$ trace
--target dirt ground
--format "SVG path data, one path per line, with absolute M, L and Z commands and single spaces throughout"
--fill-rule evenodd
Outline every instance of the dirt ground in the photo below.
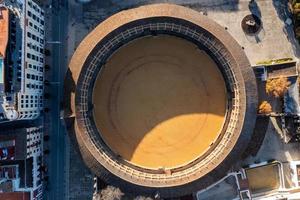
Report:
M 104 140 L 111 148 L 116 153 L 136 165 L 148 168 L 171 168 L 183 165 L 195 159 L 208 150 L 210 146 L 217 138 L 222 128 L 226 111 L 226 93 L 224 81 L 221 74 L 216 65 L 207 54 L 188 41 L 172 36 L 157 36 L 155 37 L 147 37 L 133 41 L 120 49 L 110 58 L 98 76 L 95 86 L 93 99 L 94 107 L 94 114 L 97 126 Z

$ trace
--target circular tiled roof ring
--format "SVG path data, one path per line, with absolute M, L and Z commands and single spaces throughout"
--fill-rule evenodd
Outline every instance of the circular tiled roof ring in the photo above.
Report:
M 76 113 L 75 130 L 78 143 L 84 160 L 91 170 L 106 181 L 131 191 L 151 193 L 158 191 L 164 196 L 176 196 L 196 190 L 208 184 L 214 176 L 214 171 L 223 169 L 225 173 L 229 167 L 228 163 L 234 162 L 250 140 L 256 117 L 257 96 L 255 78 L 248 60 L 242 49 L 224 28 L 197 12 L 181 6 L 166 4 L 154 4 L 120 12 L 114 15 L 96 27 L 81 43 L 74 54 L 70 63 L 70 70 L 76 85 L 75 97 L 71 98 L 72 109 Z M 183 165 L 166 168 L 157 168 L 145 167 L 123 159 L 123 155 L 118 155 L 111 149 L 103 135 L 95 123 L 94 114 L 93 93 L 98 74 L 113 55 L 131 41 L 136 41 L 147 36 L 159 36 L 168 35 L 183 39 L 197 46 L 208 54 L 217 65 L 225 82 L 227 98 L 226 116 L 220 133 L 209 149 L 200 156 Z

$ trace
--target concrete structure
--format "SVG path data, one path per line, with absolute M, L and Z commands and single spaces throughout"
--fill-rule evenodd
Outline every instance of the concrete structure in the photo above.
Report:
M 12 128 L 5 130 L 1 130 L 0 135 L 0 147 L 1 152 L 0 169 L 0 198 L 3 193 L 11 193 L 11 197 L 13 197 L 15 192 L 25 192 L 29 194 L 30 199 L 42 199 L 42 187 L 42 173 L 41 169 L 42 163 L 42 135 L 43 127 L 42 126 L 38 127 L 34 127 L 17 129 Z
M 20 119 L 27 118 L 25 119 L 37 118 L 43 108 L 43 94 L 44 72 L 44 45 L 45 41 L 44 36 L 44 11 L 33 1 L 27 0 L 23 10 L 24 24 L 23 34 L 24 40 L 24 49 L 22 63 L 23 68 L 22 73 L 21 87 L 21 91 L 18 95 L 18 110 Z
M 2 82 L 3 87 L 1 96 L 3 119 L 13 120 L 26 119 L 36 119 L 43 108 L 43 94 L 44 72 L 44 12 L 33 0 L 25 0 L 19 9 L 12 9 L 4 7 L 1 7 L 3 13 L 0 22 L 7 29 L 1 33 L 3 42 L 2 50 L 1 68 Z
M 42 144 L 43 138 L 42 140 L 43 134 L 43 127 L 41 126 L 39 127 L 37 127 L 27 128 L 27 149 L 26 154 L 27 152 L 27 158 L 32 157 L 36 157 L 41 156 L 42 152 Z
M 226 172 L 247 146 L 252 134 L 256 118 L 257 97 L 255 77 L 251 69 L 250 64 L 242 49 L 226 30 L 205 16 L 188 8 L 167 4 L 158 4 L 120 12 L 105 21 L 94 29 L 81 43 L 73 56 L 69 67 L 72 76 L 66 78 L 66 86 L 72 85 L 67 81 L 74 81 L 76 88 L 74 94 L 74 88 L 66 87 L 66 99 L 71 107 L 65 109 L 66 117 L 75 117 L 74 128 L 79 146 L 84 160 L 94 173 L 109 183 L 116 185 L 127 191 L 139 193 L 146 193 L 154 195 L 159 193 L 163 197 L 168 197 L 184 195 L 203 188 L 224 175 Z M 174 35 L 194 43 L 199 48 L 203 50 L 214 60 L 222 74 L 226 84 L 227 96 L 227 113 L 224 125 L 219 137 L 202 156 L 184 166 L 158 169 L 152 169 L 137 166 L 127 161 L 120 156 L 115 154 L 110 147 L 103 140 L 101 130 L 97 129 L 93 113 L 93 104 L 92 99 L 94 84 L 101 67 L 106 63 L 108 58 L 120 47 L 132 40 L 146 36 L 161 35 Z

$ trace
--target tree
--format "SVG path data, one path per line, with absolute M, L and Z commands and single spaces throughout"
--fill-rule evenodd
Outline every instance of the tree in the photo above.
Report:
M 48 150 L 47 148 L 45 151 L 44 149 L 44 154 L 48 155 L 50 152 L 49 148 Z
M 50 65 L 46 64 L 45 66 L 45 70 L 47 70 L 47 72 L 50 68 Z
M 48 93 L 44 93 L 44 98 L 46 99 L 48 99 L 52 96 Z
M 272 111 L 272 107 L 267 101 L 263 101 L 260 105 L 259 108 L 258 113 L 263 114 L 270 114 Z
M 143 196 L 138 196 L 133 200 L 154 200 L 152 198 Z
M 290 83 L 286 77 L 284 77 L 280 76 L 279 78 L 269 79 L 267 80 L 266 87 L 266 92 L 267 94 L 271 94 L 276 97 L 283 97 L 283 96 L 288 89 L 291 83 Z
M 107 186 L 106 188 L 102 190 L 96 195 L 94 199 L 97 200 L 121 200 L 123 195 L 125 194 L 118 188 L 111 186 Z
M 47 80 L 45 80 L 44 83 L 46 85 L 50 85 L 50 82 Z
M 50 56 L 51 54 L 51 53 L 49 49 L 45 49 L 44 52 L 45 56 Z
M 49 135 L 44 135 L 43 139 L 44 137 L 44 141 L 49 141 L 50 137 Z

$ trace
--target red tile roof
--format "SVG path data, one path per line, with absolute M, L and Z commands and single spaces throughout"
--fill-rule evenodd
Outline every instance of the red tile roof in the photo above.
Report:
M 3 200 L 1 199 L 6 200 L 30 200 L 30 193 L 28 192 L 9 192 L 7 193 L 0 193 L 0 199 Z
M 1 57 L 5 57 L 5 53 L 7 44 L 8 42 L 9 24 L 9 11 L 8 9 L 4 7 L 0 7 L 0 55 Z

